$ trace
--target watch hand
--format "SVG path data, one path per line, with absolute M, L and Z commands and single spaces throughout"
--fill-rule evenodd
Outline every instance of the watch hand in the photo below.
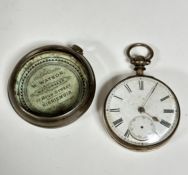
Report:
M 143 113 L 150 117 L 153 121 L 158 122 L 164 126 L 168 128 L 170 128 L 171 124 L 170 122 L 169 124 L 169 122 L 159 118 L 160 117 L 154 116 L 144 111 L 146 110 L 142 107 L 139 107 L 138 110 L 140 113 Z
M 146 112 L 144 107 L 139 107 L 138 110 L 140 113 L 144 113 L 145 114 L 151 118 L 152 118 L 153 121 L 160 122 L 160 119 L 157 117 L 150 114 Z
M 153 120 L 157 122 L 160 122 L 160 119 L 158 117 L 150 115 L 149 113 L 145 112 L 144 113 L 148 116 L 152 118 L 152 120 Z
M 153 93 L 156 88 L 158 84 L 158 82 L 157 82 L 154 87 L 153 87 L 149 93 L 149 94 L 146 99 L 142 106 L 144 107 Z

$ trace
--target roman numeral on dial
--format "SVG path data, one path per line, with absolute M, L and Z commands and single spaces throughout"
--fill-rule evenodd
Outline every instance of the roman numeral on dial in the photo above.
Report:
M 121 124 L 123 123 L 123 119 L 121 118 L 117 119 L 117 120 L 113 122 L 114 126 L 117 127 Z
M 161 102 L 164 101 L 170 97 L 169 95 L 166 96 L 160 99 Z
M 167 113 L 174 113 L 174 109 L 164 109 L 164 111 L 162 112 Z
M 143 80 L 139 80 L 139 88 L 140 90 L 144 90 L 144 84 Z
M 130 134 L 130 132 L 128 128 L 124 135 L 127 139 L 128 138 Z
M 123 100 L 121 97 L 114 95 L 113 94 L 114 97 L 120 100 Z
M 164 120 L 161 120 L 160 123 L 161 124 L 166 127 L 169 128 L 170 128 L 171 124 L 168 122 Z
M 131 93 L 132 91 L 128 85 L 129 84 L 126 84 L 124 85 L 128 92 Z
M 115 108 L 113 109 L 108 110 L 111 112 L 120 112 L 120 108 Z

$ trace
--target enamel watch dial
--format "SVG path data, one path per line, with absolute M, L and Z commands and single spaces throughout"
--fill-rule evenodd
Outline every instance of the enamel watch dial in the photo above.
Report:
M 138 149 L 144 147 L 150 147 L 158 144 L 166 140 L 173 133 L 177 126 L 179 121 L 179 106 L 176 98 L 174 94 L 165 84 L 158 80 L 151 77 L 144 76 L 140 77 L 139 76 L 135 76 L 122 81 L 114 87 L 108 96 L 105 106 L 105 118 L 110 131 L 115 138 L 121 143 L 126 146 L 133 146 Z
M 91 67 L 85 58 L 83 57 L 81 48 L 75 45 L 71 48 L 67 48 L 62 46 L 44 46 L 33 51 L 28 54 L 18 63 L 11 76 L 9 86 L 9 94 L 10 100 L 14 108 L 19 115 L 26 120 L 36 125 L 47 127 L 55 127 L 65 125 L 73 121 L 86 111 L 90 104 L 93 98 L 95 90 L 95 81 L 94 74 Z
M 113 87 L 106 99 L 104 111 L 105 120 L 108 130 L 110 134 L 117 142 L 126 147 L 131 149 L 140 150 L 145 150 L 154 148 L 161 145 L 167 141 L 171 137 L 175 131 L 178 125 L 180 117 L 180 109 L 177 98 L 171 89 L 165 84 L 161 81 L 153 77 L 149 76 L 141 75 L 137 74 L 137 75 L 129 77 L 123 80 Z

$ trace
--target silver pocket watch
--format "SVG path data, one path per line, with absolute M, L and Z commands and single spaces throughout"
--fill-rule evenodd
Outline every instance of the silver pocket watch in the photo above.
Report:
M 125 147 L 136 150 L 146 150 L 154 148 L 160 146 L 168 140 L 173 135 L 176 130 L 179 123 L 180 117 L 180 109 L 178 101 L 173 91 L 163 82 L 151 76 L 144 75 L 145 66 L 150 64 L 152 58 L 154 54 L 152 48 L 145 44 L 141 43 L 136 43 L 129 46 L 127 50 L 127 55 L 131 62 L 135 67 L 136 75 L 128 77 L 124 79 L 118 83 L 112 88 L 107 97 L 105 102 L 104 109 L 104 116 L 106 125 L 110 135 L 120 144 Z M 145 48 L 147 50 L 147 54 L 144 56 L 140 54 L 135 54 L 133 50 L 139 47 Z

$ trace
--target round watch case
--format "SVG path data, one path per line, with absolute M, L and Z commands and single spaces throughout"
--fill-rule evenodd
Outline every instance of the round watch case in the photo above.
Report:
M 17 113 L 25 120 L 35 125 L 43 127 L 58 127 L 66 125 L 74 121 L 82 115 L 89 107 L 94 97 L 96 85 L 94 72 L 90 64 L 83 55 L 83 51 L 79 46 L 75 45 L 71 47 L 66 47 L 58 45 L 48 45 L 35 49 L 24 56 L 18 63 L 11 74 L 8 85 L 8 93 L 11 104 Z

